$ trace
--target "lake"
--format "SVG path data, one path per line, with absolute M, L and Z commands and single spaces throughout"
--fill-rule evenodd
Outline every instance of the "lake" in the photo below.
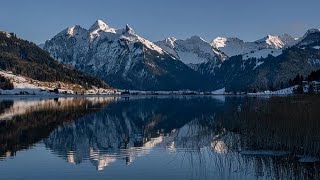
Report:
M 205 179 L 320 179 L 320 97 L 283 97 L 217 96 L 155 96 L 63 98 L 30 98 L 26 97 L 6 98 L 2 96 L 0 100 L 0 179 L 112 179 L 129 180 L 151 179 L 155 180 L 172 179 L 178 180 Z

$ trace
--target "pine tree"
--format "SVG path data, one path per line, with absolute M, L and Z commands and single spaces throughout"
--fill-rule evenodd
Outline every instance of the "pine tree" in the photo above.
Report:
M 308 90 L 308 94 L 314 94 L 315 92 L 315 91 L 314 87 L 312 83 L 310 83 Z
M 294 89 L 294 94 L 303 94 L 304 93 L 303 86 L 299 84 L 297 88 Z
M 291 86 L 295 85 L 294 84 L 292 79 L 289 79 L 289 85 Z

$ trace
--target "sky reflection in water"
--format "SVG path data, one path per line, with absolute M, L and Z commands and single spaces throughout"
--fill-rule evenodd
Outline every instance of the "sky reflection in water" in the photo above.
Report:
M 42 99 L 16 99 L 0 100 L 0 177 L 6 179 L 24 178 L 31 179 L 56 179 L 60 178 L 95 179 L 103 178 L 116 179 L 218 179 L 250 179 L 263 178 L 272 179 L 301 178 L 306 177 L 318 179 L 319 175 L 318 153 L 320 148 L 319 136 L 318 108 L 320 104 L 320 98 L 300 97 L 260 97 L 226 97 L 222 96 L 204 97 L 163 97 L 133 97 L 128 99 L 109 97 Z

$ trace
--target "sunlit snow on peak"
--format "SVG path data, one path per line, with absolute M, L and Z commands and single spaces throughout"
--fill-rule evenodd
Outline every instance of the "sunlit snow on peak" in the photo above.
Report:
M 135 30 L 134 32 L 133 28 L 131 28 L 127 23 L 125 30 L 126 33 L 135 34 Z
M 102 30 L 106 31 L 110 29 L 110 28 L 106 23 L 101 20 L 97 20 L 89 29 L 89 31 L 94 31 L 99 29 Z

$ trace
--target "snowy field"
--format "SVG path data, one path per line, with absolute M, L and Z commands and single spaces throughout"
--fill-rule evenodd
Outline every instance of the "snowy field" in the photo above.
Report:
M 113 89 L 108 89 L 94 88 L 87 90 L 85 90 L 82 86 L 73 84 L 69 84 L 61 82 L 44 82 L 18 75 L 14 75 L 12 72 L 8 71 L 4 71 L 0 70 L 0 76 L 2 76 L 8 79 L 13 83 L 14 89 L 10 90 L 4 90 L 0 89 L 0 93 L 3 95 L 42 95 L 63 94 L 78 94 L 75 90 L 76 89 L 80 89 L 78 90 L 82 92 L 80 94 L 88 95 L 93 94 L 119 94 L 119 92 L 118 92 Z M 57 91 L 57 93 L 53 91 L 58 87 L 60 87 Z

